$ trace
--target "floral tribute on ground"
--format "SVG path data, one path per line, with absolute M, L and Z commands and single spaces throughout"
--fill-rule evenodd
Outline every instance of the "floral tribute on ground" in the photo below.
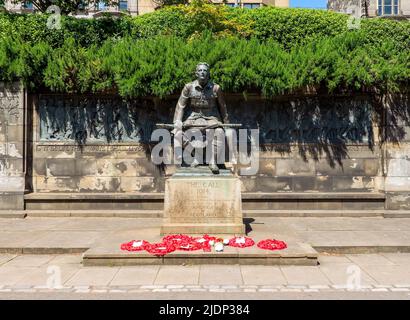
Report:
M 189 251 L 203 250 L 205 252 L 211 252 L 211 247 L 214 246 L 215 251 L 219 252 L 223 251 L 224 245 L 239 248 L 244 248 L 254 246 L 255 242 L 252 238 L 240 236 L 226 239 L 210 236 L 206 234 L 200 237 L 194 237 L 182 234 L 176 234 L 174 235 L 168 235 L 163 237 L 162 242 L 156 243 L 150 243 L 144 240 L 134 240 L 121 244 L 121 250 L 130 251 L 142 251 L 144 250 L 149 253 L 156 256 L 163 256 L 176 250 Z M 273 239 L 266 239 L 258 242 L 257 247 L 268 250 L 281 250 L 288 247 L 284 241 Z

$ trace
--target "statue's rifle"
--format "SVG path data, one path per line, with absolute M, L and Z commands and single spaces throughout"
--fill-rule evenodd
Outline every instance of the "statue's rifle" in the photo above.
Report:
M 216 124 L 209 125 L 197 124 L 183 124 L 181 129 L 198 128 L 205 129 L 224 128 L 238 128 L 242 127 L 242 124 L 229 124 L 220 123 Z M 168 129 L 172 129 L 177 128 L 179 127 L 174 124 L 159 123 L 155 125 L 159 128 Z

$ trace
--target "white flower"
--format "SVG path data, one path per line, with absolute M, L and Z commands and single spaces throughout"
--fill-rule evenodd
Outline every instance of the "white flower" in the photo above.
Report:
M 246 241 L 244 237 L 240 237 L 236 239 L 235 242 L 237 244 L 245 244 Z
M 132 247 L 140 247 L 141 246 L 143 242 L 141 240 L 139 241 L 134 241 L 132 245 Z

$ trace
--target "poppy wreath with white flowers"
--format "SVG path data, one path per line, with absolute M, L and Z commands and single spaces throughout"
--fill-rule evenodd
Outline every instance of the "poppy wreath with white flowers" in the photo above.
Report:
M 229 246 L 243 248 L 252 246 L 255 244 L 254 240 L 248 237 L 234 237 L 229 240 Z M 244 239 L 244 242 L 240 242 L 241 239 Z
M 203 250 L 204 251 L 208 252 L 212 250 L 211 249 L 210 241 L 216 241 L 217 238 L 206 234 L 202 237 L 194 238 L 193 241 L 197 243 L 200 243 Z
M 149 245 L 149 242 L 148 242 L 144 240 L 132 240 L 132 241 L 121 244 L 121 250 L 132 251 L 140 251 L 145 250 L 145 246 Z
M 262 249 L 273 250 L 281 250 L 287 248 L 286 242 L 274 239 L 267 239 L 265 240 L 261 240 L 257 245 L 258 247 Z
M 202 243 L 198 242 L 192 237 L 187 235 L 180 234 L 178 235 L 170 235 L 163 237 L 163 242 L 175 246 L 177 250 L 189 251 L 193 251 L 202 249 L 203 247 Z
M 177 249 L 179 250 L 188 251 L 194 251 L 199 250 L 204 248 L 203 244 L 198 242 L 192 241 L 191 243 L 180 245 L 179 246 Z
M 182 245 L 186 245 L 190 244 L 193 240 L 193 237 L 187 235 L 181 234 L 177 234 L 175 235 L 168 235 L 163 237 L 163 243 L 170 243 L 176 246 Z
M 158 256 L 162 256 L 175 251 L 177 247 L 170 243 L 153 243 L 155 244 L 150 244 L 146 246 L 145 245 L 145 250 L 149 253 Z

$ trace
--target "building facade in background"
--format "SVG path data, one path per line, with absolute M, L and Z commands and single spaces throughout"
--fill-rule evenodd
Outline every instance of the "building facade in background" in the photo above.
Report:
M 85 14 L 92 16 L 107 12 L 115 14 L 128 13 L 132 15 L 138 15 L 155 11 L 159 6 L 155 0 L 120 0 L 117 6 L 107 6 L 103 1 L 94 6 L 86 8 Z M 259 8 L 263 6 L 289 7 L 289 0 L 229 0 L 225 1 L 219 0 L 211 0 L 215 4 L 223 4 L 234 7 L 237 6 L 244 8 L 252 9 Z M 17 12 L 33 12 L 35 9 L 30 1 L 25 4 L 14 4 L 9 0 L 5 0 L 5 6 L 8 11 Z
M 328 9 L 333 11 L 340 12 L 349 12 L 349 8 L 350 9 L 355 6 L 361 6 L 362 16 L 377 17 L 375 16 L 393 17 L 410 16 L 410 0 L 328 0 Z

